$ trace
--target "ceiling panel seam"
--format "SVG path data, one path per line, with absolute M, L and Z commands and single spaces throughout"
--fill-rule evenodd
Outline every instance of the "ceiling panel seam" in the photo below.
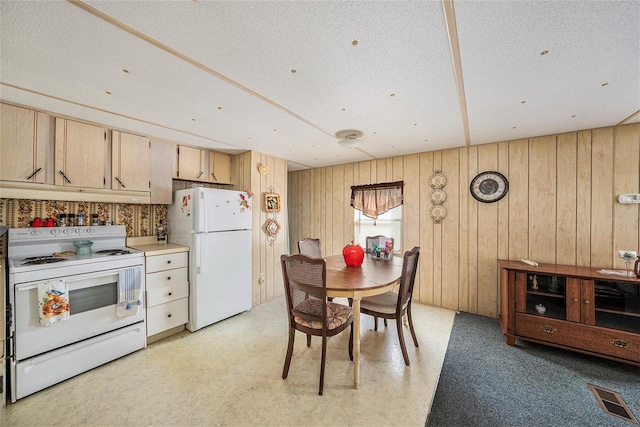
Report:
M 335 135 L 323 129 L 319 126 L 272 100 L 245 86 L 220 73 L 200 62 L 150 37 L 98 10 L 86 4 L 79 0 L 67 0 L 67 1 L 89 13 L 127 32 L 132 35 L 141 39 L 162 50 L 202 70 L 211 75 L 220 79 L 252 96 L 257 98 L 312 127 L 334 138 Z
M 463 75 L 458 38 L 453 0 L 442 0 L 444 14 L 452 58 L 455 78 L 458 91 L 458 95 L 466 143 L 467 147 L 471 146 L 468 115 L 464 85 Z

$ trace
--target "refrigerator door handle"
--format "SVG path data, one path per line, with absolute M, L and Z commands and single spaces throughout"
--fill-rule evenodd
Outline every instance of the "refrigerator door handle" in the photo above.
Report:
M 196 266 L 198 270 L 198 274 L 203 274 L 206 270 L 206 262 L 203 263 L 203 252 L 201 248 L 202 244 L 203 234 L 196 234 L 195 243 L 195 253 L 197 254 L 196 259 Z
M 208 224 L 207 215 L 205 215 L 205 193 L 202 191 L 198 191 L 200 199 L 198 205 L 198 213 L 199 217 L 198 222 L 198 227 L 199 227 L 198 231 L 203 232 L 209 232 Z

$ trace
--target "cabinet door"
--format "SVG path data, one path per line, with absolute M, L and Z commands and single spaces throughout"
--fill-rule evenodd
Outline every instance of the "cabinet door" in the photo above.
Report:
M 35 111 L 6 104 L 0 104 L 0 153 L 0 180 L 45 183 L 45 153 L 44 140 L 42 148 L 37 146 L 38 115 Z
M 209 181 L 214 183 L 229 184 L 231 183 L 231 161 L 229 155 L 215 152 L 209 152 Z
M 55 185 L 96 188 L 105 188 L 106 131 L 103 127 L 81 123 L 63 119 L 56 119 L 55 158 L 56 173 L 55 180 Z
M 178 171 L 177 175 L 179 179 L 194 181 L 205 181 L 206 177 L 204 171 L 204 162 L 201 160 L 204 154 L 201 149 L 185 146 L 179 146 L 178 163 Z
M 113 131 L 112 140 L 112 189 L 140 191 L 150 191 L 150 170 L 151 156 L 149 138 L 117 131 Z

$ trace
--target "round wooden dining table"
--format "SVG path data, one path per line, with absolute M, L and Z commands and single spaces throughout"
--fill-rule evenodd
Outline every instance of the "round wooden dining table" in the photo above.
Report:
M 399 257 L 394 257 L 389 260 L 376 259 L 367 254 L 361 267 L 350 267 L 346 266 L 343 256 L 339 255 L 326 257 L 327 293 L 328 297 L 343 297 L 352 299 L 354 316 L 353 327 L 354 388 L 359 388 L 360 354 L 360 302 L 363 297 L 381 294 L 392 290 L 399 282 L 401 276 L 403 259 Z

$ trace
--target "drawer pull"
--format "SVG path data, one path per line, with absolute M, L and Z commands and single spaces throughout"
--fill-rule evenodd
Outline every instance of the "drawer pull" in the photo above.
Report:
M 585 300 L 584 303 L 588 305 L 589 303 L 590 305 L 590 301 L 589 300 Z
M 549 333 L 553 333 L 558 329 L 549 325 L 544 325 L 540 327 L 544 332 Z
M 577 300 L 579 299 L 576 298 L 572 299 L 573 304 L 574 303 L 577 303 L 579 301 Z
M 630 344 L 630 343 L 621 339 L 612 339 L 611 338 L 610 343 L 617 347 L 621 348 L 625 348 L 629 346 Z
M 169 276 L 168 275 L 167 280 L 171 280 L 171 276 Z
M 167 264 L 171 264 L 171 260 L 169 260 L 168 259 Z
M 172 317 L 172 314 L 168 314 L 168 318 Z
M 171 296 L 172 294 L 172 292 L 170 292 L 169 291 L 168 296 Z

